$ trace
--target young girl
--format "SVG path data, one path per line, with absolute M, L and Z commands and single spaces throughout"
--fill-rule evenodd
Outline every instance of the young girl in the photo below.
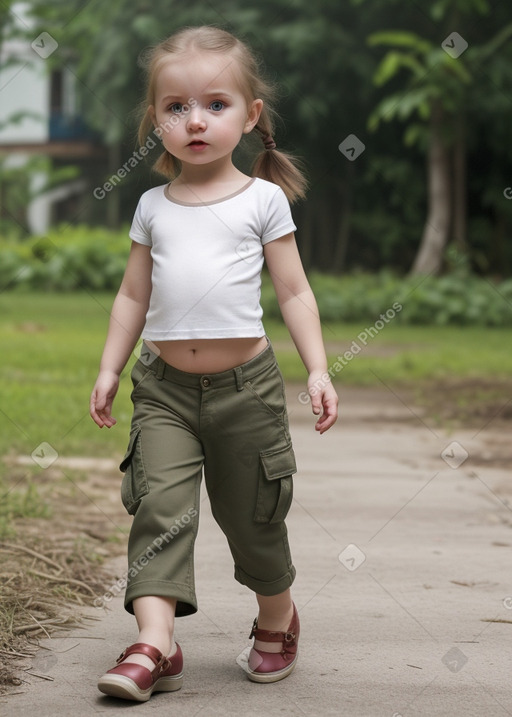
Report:
M 90 414 L 99 427 L 115 425 L 111 411 L 120 376 L 141 334 L 145 344 L 132 372 L 134 409 L 128 449 L 123 461 L 122 501 L 133 519 L 128 548 L 129 569 L 124 608 L 136 616 L 139 632 L 137 642 L 123 651 L 115 666 L 100 679 L 99 689 L 106 694 L 146 702 L 154 690 L 178 690 L 182 684 L 182 651 L 174 639 L 174 618 L 198 611 L 194 585 L 193 547 L 198 527 L 200 481 L 203 467 L 213 515 L 226 536 L 234 560 L 236 580 L 255 592 L 259 608 L 250 636 L 256 638 L 249 657 L 248 678 L 258 682 L 274 682 L 288 676 L 296 664 L 300 621 L 289 591 L 295 576 L 284 521 L 292 500 L 292 475 L 297 470 L 289 431 L 282 378 L 261 321 L 260 287 L 262 263 L 266 261 L 285 322 L 307 370 L 313 412 L 318 415 L 316 430 L 323 434 L 336 421 L 338 399 L 328 377 L 317 306 L 298 255 L 288 201 L 303 196 L 305 183 L 290 157 L 276 150 L 269 101 L 270 92 L 249 49 L 231 34 L 213 27 L 186 28 L 157 46 L 150 57 L 145 111 L 138 137 L 142 145 L 153 127 L 165 150 L 154 167 L 173 181 L 145 192 L 138 203 L 130 234 L 132 243 L 126 271 L 113 307 L 99 374 L 91 396 Z M 232 153 L 245 133 L 258 132 L 264 144 L 250 178 L 233 166 Z

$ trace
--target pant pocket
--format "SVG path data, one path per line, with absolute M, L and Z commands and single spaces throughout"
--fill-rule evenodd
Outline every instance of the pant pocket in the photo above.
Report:
M 290 508 L 293 496 L 293 481 L 291 476 L 297 471 L 295 457 L 292 445 L 288 444 L 284 447 L 272 451 L 260 452 L 260 465 L 258 490 L 254 520 L 260 523 L 277 523 L 284 520 Z
M 121 498 L 124 506 L 129 514 L 135 514 L 143 497 L 149 492 L 149 486 L 146 477 L 143 460 L 141 441 L 141 428 L 139 424 L 134 424 L 131 429 L 128 448 L 124 457 L 120 465 L 120 469 L 124 474 L 121 486 Z
M 132 402 L 136 392 L 152 374 L 152 370 L 149 368 L 139 359 L 134 365 L 131 371 L 132 391 L 131 396 Z
M 278 366 L 275 364 L 269 367 L 259 374 L 251 379 L 244 382 L 245 389 L 269 412 L 274 416 L 281 418 L 286 410 L 286 403 L 283 378 Z

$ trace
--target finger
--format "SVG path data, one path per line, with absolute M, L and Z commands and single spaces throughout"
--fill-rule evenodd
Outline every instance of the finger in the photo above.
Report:
M 105 402 L 104 415 L 106 420 L 112 425 L 116 423 L 116 421 L 113 417 L 111 413 L 113 405 L 113 399 L 108 397 L 107 398 Z
M 317 422 L 315 428 L 319 431 L 320 435 L 327 431 L 336 421 L 336 417 L 329 417 L 324 420 L 321 421 L 323 422 Z
M 99 415 L 96 404 L 96 399 L 94 394 L 91 396 L 89 409 L 90 415 L 94 422 L 100 427 L 102 427 L 103 421 Z
M 332 397 L 321 394 L 312 399 L 312 404 L 314 399 L 316 409 L 315 413 L 324 413 L 330 415 L 337 410 L 337 397 Z
M 327 403 L 324 407 L 324 412 L 315 426 L 315 429 L 322 433 L 329 429 L 336 421 L 338 416 L 337 407 L 337 402 Z
M 116 419 L 110 416 L 103 416 L 99 415 L 98 414 L 97 419 L 93 417 L 98 426 L 101 428 L 105 427 L 110 428 L 116 424 L 117 423 Z
M 322 407 L 321 396 L 317 394 L 313 395 L 311 395 L 311 401 L 312 409 L 313 413 L 317 415 L 321 413 Z
M 90 401 L 90 414 L 95 423 L 101 428 L 105 426 L 109 428 L 116 424 L 116 419 L 111 416 L 110 413 L 111 406 L 101 406 L 106 402 L 101 400 L 97 402 L 94 396 Z
M 104 408 L 98 412 L 103 422 L 103 424 L 109 428 L 116 424 L 116 420 L 111 414 L 112 402 L 107 402 Z
M 98 426 L 98 427 L 103 428 L 105 424 L 105 421 L 103 417 L 100 413 L 95 410 L 91 410 L 90 412 L 91 416 L 94 421 Z
M 96 411 L 90 410 L 90 414 L 93 420 L 100 429 L 104 426 L 104 422 L 102 418 L 98 415 Z

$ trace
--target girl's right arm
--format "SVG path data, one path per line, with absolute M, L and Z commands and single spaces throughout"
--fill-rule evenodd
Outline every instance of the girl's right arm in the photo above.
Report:
M 99 427 L 112 427 L 117 422 L 111 415 L 112 405 L 119 386 L 119 378 L 142 332 L 151 294 L 151 282 L 152 262 L 150 247 L 132 241 L 131 250 L 123 279 L 112 308 L 107 337 L 100 365 L 100 371 L 91 395 L 90 406 L 90 415 Z

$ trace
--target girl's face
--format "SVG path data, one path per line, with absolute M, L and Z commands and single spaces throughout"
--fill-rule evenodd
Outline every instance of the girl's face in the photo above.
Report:
M 227 56 L 210 53 L 201 53 L 185 57 L 171 59 L 162 66 L 157 76 L 155 86 L 155 104 L 150 109 L 153 122 L 166 150 L 179 159 L 183 164 L 204 165 L 223 159 L 231 159 L 231 154 L 240 141 L 242 134 L 250 132 L 257 123 L 263 103 L 259 98 L 248 104 L 236 81 L 234 71 L 234 60 Z

